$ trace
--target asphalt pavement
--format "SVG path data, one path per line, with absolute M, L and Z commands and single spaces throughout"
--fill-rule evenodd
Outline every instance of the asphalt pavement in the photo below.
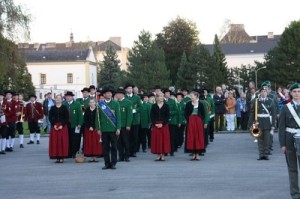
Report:
M 156 156 L 149 152 L 145 153 L 140 152 L 136 158 L 131 158 L 131 162 L 118 162 L 116 170 L 100 170 L 104 165 L 102 157 L 98 163 L 76 163 L 71 159 L 67 159 L 64 164 L 57 164 L 48 158 L 48 137 L 42 137 L 40 145 L 27 145 L 22 149 L 18 147 L 18 138 L 14 152 L 9 152 L 5 155 L 0 155 L 0 199 L 89 199 L 95 198 L 150 199 L 154 198 L 179 199 L 183 198 L 212 199 L 289 199 L 289 189 L 288 174 L 284 156 L 280 152 L 277 133 L 274 137 L 274 150 L 269 161 L 257 161 L 258 153 L 257 144 L 253 142 L 253 138 L 247 133 L 222 133 L 216 134 L 214 142 L 209 144 L 206 154 L 198 161 L 190 161 L 190 157 L 180 149 L 173 157 L 167 156 L 165 162 L 154 162 Z

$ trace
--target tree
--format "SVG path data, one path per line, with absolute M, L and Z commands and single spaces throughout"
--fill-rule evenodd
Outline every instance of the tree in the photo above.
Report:
M 228 71 L 227 67 L 226 58 L 223 52 L 222 51 L 218 37 L 215 34 L 215 37 L 213 45 L 213 55 L 214 63 L 216 68 L 215 73 L 216 80 L 217 85 L 224 84 L 222 83 L 227 83 L 228 75 Z
M 300 77 L 300 34 L 300 21 L 292 21 L 282 34 L 280 39 L 278 43 L 278 46 L 268 52 L 265 57 L 265 62 L 260 63 L 256 66 L 266 66 L 267 68 L 259 72 L 258 79 L 262 77 L 276 83 L 278 85 L 285 86 L 296 81 L 299 81 Z
M 134 41 L 133 49 L 129 52 L 128 61 L 129 59 L 128 68 L 128 81 L 134 84 L 147 91 L 149 91 L 156 85 L 164 86 L 165 87 L 170 86 L 169 78 L 170 74 L 165 65 L 165 60 L 164 51 L 157 46 L 156 42 L 152 41 L 151 36 L 149 32 L 143 30 L 140 34 L 137 41 Z
M 27 13 L 25 11 L 23 7 L 14 3 L 13 0 L 0 0 L 0 34 L 9 36 L 12 40 L 14 38 L 22 32 L 24 33 L 25 38 L 29 38 L 30 31 L 29 30 L 29 24 L 31 20 L 31 16 Z
M 177 83 L 176 81 L 177 88 L 186 88 L 191 90 L 192 89 L 195 87 L 197 75 L 195 70 L 193 70 L 193 64 L 189 63 L 186 56 L 186 55 L 185 51 L 182 56 L 180 66 L 178 70 L 177 77 Z
M 99 87 L 110 86 L 116 88 L 120 86 L 120 79 L 121 75 L 120 66 L 120 60 L 118 60 L 118 57 L 116 51 L 112 45 L 108 45 L 105 51 L 104 59 L 100 64 L 100 68 L 98 78 Z
M 28 95 L 34 93 L 34 87 L 31 80 L 31 75 L 29 74 L 23 57 L 21 57 L 19 53 L 16 45 L 11 41 L 7 39 L 0 35 L 0 69 L 1 73 L 0 78 L 0 89 L 4 90 L 11 89 L 17 92 L 24 94 L 25 97 L 28 97 Z
M 177 76 L 177 72 L 180 65 L 182 53 L 185 52 L 188 57 L 193 48 L 197 45 L 199 41 L 198 36 L 199 32 L 198 32 L 196 24 L 192 21 L 177 17 L 176 19 L 171 21 L 168 25 L 163 28 L 162 32 L 156 35 L 157 36 L 156 40 L 158 44 L 158 46 L 164 50 L 166 58 L 166 63 L 167 67 L 170 72 L 170 77 L 174 85 L 176 82 Z

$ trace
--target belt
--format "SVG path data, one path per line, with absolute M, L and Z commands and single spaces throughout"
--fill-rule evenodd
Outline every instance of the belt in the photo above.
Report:
M 292 128 L 287 127 L 286 130 L 286 132 L 288 132 L 292 134 L 295 134 L 300 133 L 300 129 Z
M 270 117 L 270 115 L 268 114 L 259 114 L 256 116 L 263 118 Z

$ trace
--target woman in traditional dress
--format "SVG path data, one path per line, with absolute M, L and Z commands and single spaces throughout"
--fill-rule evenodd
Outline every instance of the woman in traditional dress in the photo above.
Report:
M 164 154 L 170 153 L 171 152 L 170 139 L 170 135 L 169 131 L 168 122 L 170 116 L 170 112 L 168 104 L 164 103 L 164 94 L 161 92 L 157 94 L 156 104 L 153 104 L 151 110 L 150 115 L 152 124 L 151 145 L 151 152 L 158 155 L 156 161 L 165 161 Z
M 204 140 L 204 127 L 203 120 L 205 117 L 205 110 L 204 106 L 199 100 L 199 93 L 194 91 L 190 92 L 191 101 L 186 104 L 185 111 L 185 116 L 187 120 L 186 139 L 186 152 L 188 153 L 192 153 L 192 159 L 190 160 L 200 160 L 200 158 L 199 154 L 202 153 L 205 147 Z
M 50 159 L 57 159 L 55 163 L 62 163 L 64 162 L 64 158 L 68 158 L 69 148 L 69 140 L 67 123 L 69 120 L 69 114 L 68 110 L 66 106 L 62 105 L 62 101 L 63 99 L 61 95 L 57 95 L 56 98 L 56 105 L 51 107 L 49 114 L 49 120 L 51 124 L 51 127 L 49 143 L 49 153 Z
M 100 122 L 99 113 L 98 115 L 99 108 L 96 104 L 96 99 L 92 97 L 89 101 L 89 108 L 86 109 L 84 116 L 84 123 L 85 127 L 84 138 L 84 147 L 83 151 L 85 156 L 88 157 L 92 157 L 92 159 L 88 161 L 91 162 L 98 162 L 97 157 L 101 156 L 103 152 L 102 145 L 100 141 L 100 136 L 95 128 L 95 122 L 101 123 Z

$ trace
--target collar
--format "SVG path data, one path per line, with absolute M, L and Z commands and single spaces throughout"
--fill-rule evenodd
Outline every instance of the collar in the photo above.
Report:
M 12 99 L 8 99 L 5 101 L 10 102 L 12 101 Z
M 129 94 L 127 94 L 128 97 L 132 97 L 133 95 L 133 93 Z
M 123 98 L 118 101 L 122 101 L 126 98 L 124 96 Z
M 36 102 L 35 100 L 34 102 L 30 102 L 33 104 L 37 103 Z
M 69 104 L 69 105 L 73 103 L 74 100 L 71 101 L 67 103 Z
M 300 105 L 300 102 L 296 102 L 295 100 L 292 100 L 293 104 L 296 106 Z
M 110 103 L 112 99 L 107 100 L 105 99 L 104 98 L 105 103 Z

